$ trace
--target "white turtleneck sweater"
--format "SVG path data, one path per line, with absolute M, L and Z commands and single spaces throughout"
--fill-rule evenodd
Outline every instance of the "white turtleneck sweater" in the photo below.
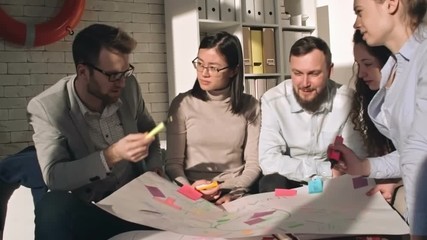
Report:
M 258 177 L 260 173 L 258 158 L 258 143 L 260 127 L 259 108 L 258 100 L 249 95 L 244 95 L 245 109 L 241 115 L 232 114 L 230 105 L 229 88 L 212 93 L 208 93 L 209 101 L 203 101 L 192 96 L 190 91 L 180 94 L 172 101 L 168 114 L 174 119 L 167 126 L 167 145 L 166 172 L 170 178 L 183 183 L 190 183 L 200 179 L 225 181 L 220 185 L 220 189 L 230 189 L 234 191 L 247 191 Z M 249 116 L 254 116 L 251 120 Z

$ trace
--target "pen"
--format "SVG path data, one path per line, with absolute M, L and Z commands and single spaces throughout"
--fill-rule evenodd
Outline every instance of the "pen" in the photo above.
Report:
M 184 184 L 179 181 L 175 179 L 173 181 L 180 187 L 182 187 Z

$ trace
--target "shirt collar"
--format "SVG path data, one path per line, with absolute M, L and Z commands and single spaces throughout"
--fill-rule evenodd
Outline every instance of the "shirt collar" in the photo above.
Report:
M 404 44 L 397 54 L 401 55 L 406 61 L 409 61 L 415 55 L 417 48 L 420 44 L 420 39 L 418 39 L 422 37 L 417 35 L 418 31 L 415 31 L 410 37 Z
M 426 34 L 422 30 L 422 28 L 418 28 L 409 38 L 404 44 L 399 51 L 399 52 L 394 55 L 390 56 L 386 63 L 381 70 L 381 75 L 382 75 L 380 84 L 380 88 L 384 87 L 388 80 L 392 71 L 394 67 L 400 67 L 395 64 L 400 61 L 405 61 L 407 62 L 411 60 L 415 55 L 418 47 L 421 43 L 421 39 L 424 39 Z

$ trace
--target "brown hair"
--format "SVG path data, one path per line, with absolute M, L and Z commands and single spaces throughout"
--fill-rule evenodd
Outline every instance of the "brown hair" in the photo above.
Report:
M 411 29 L 414 30 L 423 23 L 426 12 L 427 4 L 427 0 L 406 0 L 401 2 L 406 5 L 407 13 L 410 18 Z
M 381 134 L 375 126 L 367 113 L 367 108 L 370 102 L 377 91 L 378 90 L 372 90 L 364 83 L 362 79 L 358 77 L 358 73 L 354 69 L 353 75 L 356 80 L 355 85 L 356 90 L 353 98 L 352 107 L 350 113 L 350 118 L 354 125 L 354 129 L 361 132 L 365 145 L 367 148 L 369 156 L 380 156 L 385 154 L 394 150 L 394 147 L 390 140 Z M 381 67 L 384 65 L 391 54 L 390 50 L 383 46 L 371 47 L 363 40 L 362 35 L 359 30 L 356 30 L 353 36 L 353 44 L 362 44 L 367 49 L 369 53 L 377 59 Z
M 77 34 L 72 46 L 72 50 L 73 54 L 74 62 L 76 66 L 82 63 L 89 63 L 94 65 L 98 65 L 99 54 L 102 48 L 111 49 L 116 50 L 122 53 L 129 54 L 135 49 L 136 45 L 136 41 L 125 32 L 119 28 L 107 25 L 101 24 L 94 24 L 85 28 Z

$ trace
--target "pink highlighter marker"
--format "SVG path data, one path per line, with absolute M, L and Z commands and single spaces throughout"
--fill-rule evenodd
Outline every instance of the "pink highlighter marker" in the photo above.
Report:
M 342 161 L 341 158 L 341 154 L 340 152 L 333 149 L 332 148 L 328 148 L 327 154 L 328 156 L 328 158 L 331 162 L 331 167 L 332 167 L 340 161 Z M 343 142 L 343 137 L 339 135 L 335 138 L 334 144 L 342 144 Z

